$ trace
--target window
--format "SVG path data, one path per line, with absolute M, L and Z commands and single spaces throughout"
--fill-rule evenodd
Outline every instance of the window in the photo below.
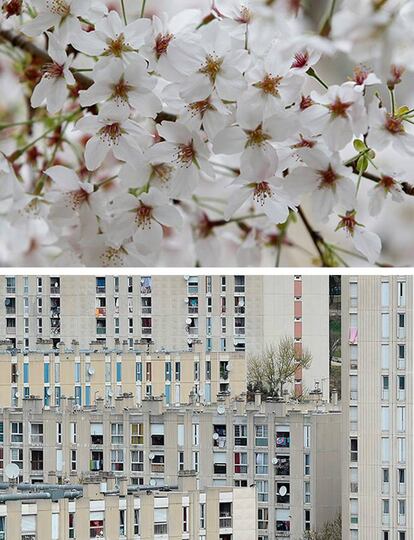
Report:
M 310 531 L 311 529 L 311 511 L 307 509 L 304 512 L 304 530 L 306 531 Z
M 389 339 L 389 314 L 387 313 L 382 313 L 381 316 L 381 323 L 382 335 L 382 339 Z
M 268 480 L 257 480 L 256 482 L 257 500 L 260 502 L 268 502 L 268 495 L 269 489 L 268 484 Z
M 69 539 L 75 539 L 75 514 L 72 512 L 71 511 L 68 515 L 68 535 Z
M 397 286 L 397 303 L 398 307 L 405 307 L 406 303 L 406 282 L 404 281 L 398 281 Z
M 389 307 L 390 293 L 390 285 L 388 281 L 383 281 L 385 282 L 381 282 L 381 305 L 384 309 Z
M 304 503 L 307 504 L 311 502 L 311 488 L 310 483 L 309 481 L 305 481 L 304 484 Z
M 288 504 L 290 501 L 290 484 L 286 482 L 277 482 L 276 485 L 276 502 L 279 504 Z
M 116 472 L 125 470 L 124 469 L 124 452 L 121 448 L 116 450 L 111 450 L 111 470 Z
M 12 422 L 11 425 L 11 442 L 14 443 L 22 443 L 23 441 L 23 423 L 19 422 Z
M 120 509 L 119 512 L 119 535 L 121 536 L 125 536 L 126 532 L 126 510 L 124 509 Z
M 199 444 L 199 424 L 195 423 L 193 423 L 192 426 L 192 445 L 194 446 L 198 446 Z
M 77 451 L 75 450 L 71 450 L 71 471 L 76 471 L 77 469 Z
M 405 345 L 403 344 L 398 344 L 397 347 L 398 351 L 397 362 L 397 368 L 400 369 L 405 369 L 406 367 L 405 354 Z
M 401 433 L 405 433 L 406 429 L 406 411 L 405 407 L 401 406 L 397 406 L 397 431 Z
M 104 535 L 104 512 L 90 512 L 90 538 L 93 539 L 105 536 Z
M 289 476 L 290 474 L 290 456 L 282 455 L 276 455 L 275 475 L 278 476 Z
M 181 380 L 181 366 L 180 362 L 175 362 L 175 380 L 176 382 L 180 382 Z
M 403 375 L 398 375 L 397 378 L 397 400 L 400 401 L 404 401 L 405 399 L 405 376 Z
M 144 469 L 144 452 L 141 450 L 132 450 L 131 453 L 131 471 L 136 472 L 142 472 Z
M 405 469 L 400 468 L 398 469 L 397 470 L 397 490 L 398 494 L 403 495 L 404 495 L 406 491 L 405 486 L 405 479 L 406 473 Z
M 258 452 L 256 453 L 255 454 L 255 468 L 256 474 L 260 474 L 267 475 L 268 473 L 268 453 L 266 452 Z
M 140 445 L 144 444 L 144 424 L 142 423 L 134 423 L 136 424 L 131 424 L 131 439 L 130 441 L 132 445 Z
M 358 379 L 356 375 L 350 375 L 349 379 L 350 389 L 350 399 L 354 401 L 358 399 Z
M 245 452 L 235 452 L 234 455 L 234 472 L 237 474 L 241 473 L 246 474 L 248 470 L 247 459 L 247 453 Z
M 43 444 L 43 424 L 41 423 L 32 423 L 30 433 L 31 431 L 31 444 Z
M 382 406 L 381 409 L 381 427 L 382 431 L 389 431 L 389 407 L 387 406 Z
M 310 475 L 311 462 L 311 458 L 310 454 L 304 454 L 304 475 Z
M 353 493 L 358 493 L 358 469 L 354 467 L 350 469 L 350 492 Z
M 305 425 L 304 428 L 304 448 L 310 448 L 310 440 L 311 426 L 309 425 Z
M 355 438 L 351 438 L 350 441 L 350 461 L 353 462 L 357 462 L 358 460 L 358 440 Z
M 382 502 L 382 506 L 383 510 L 382 514 L 382 523 L 387 525 L 389 523 L 390 503 L 389 499 L 384 499 Z
M 245 291 L 245 276 L 240 275 L 236 275 L 234 278 L 235 282 L 235 293 L 244 293 Z
M 290 431 L 288 426 L 279 426 L 276 430 L 276 447 L 283 448 L 289 448 L 290 446 Z
M 390 442 L 388 437 L 382 437 L 381 443 L 382 447 L 382 462 L 384 463 L 388 463 L 390 459 Z
M 406 523 L 406 501 L 404 500 L 399 500 L 397 501 L 398 513 L 398 525 L 405 525 Z
M 349 285 L 349 291 L 350 307 L 357 307 L 358 303 L 358 283 L 356 282 L 350 282 Z
M 197 451 L 193 451 L 192 454 L 192 467 L 194 471 L 199 472 L 199 452 Z
M 168 535 L 167 515 L 168 509 L 166 508 L 162 508 L 154 507 L 154 535 Z M 154 502 L 157 500 L 155 498 Z
M 43 450 L 36 450 L 32 449 L 31 452 L 31 468 L 32 472 L 42 472 L 43 470 Z
M 258 508 L 258 529 L 261 530 L 268 529 L 268 508 Z
M 227 456 L 226 452 L 214 452 L 213 455 L 213 468 L 214 474 L 226 474 L 227 470 Z
M 358 499 L 350 499 L 350 520 L 351 524 L 358 524 Z
M 350 406 L 349 408 L 350 428 L 351 431 L 356 431 L 358 428 L 358 410 L 357 406 Z
M 164 424 L 151 424 L 151 444 L 155 446 L 163 446 L 164 444 Z
M 400 339 L 405 339 L 406 335 L 405 326 L 405 314 L 403 313 L 398 313 L 397 316 L 397 338 Z
M 235 446 L 247 446 L 247 425 L 241 424 L 236 424 L 234 427 L 234 442 Z
M 389 469 L 387 468 L 383 468 L 382 471 L 382 493 L 387 494 L 389 493 Z
M 206 527 L 206 504 L 204 503 L 200 503 L 200 529 L 205 529 Z
M 386 376 L 382 376 L 382 400 L 388 401 L 389 399 L 389 377 L 387 374 Z
M 187 506 L 183 506 L 182 509 L 182 520 L 183 532 L 189 532 L 189 507 Z
M 10 451 L 10 457 L 11 463 L 13 463 L 17 465 L 20 469 L 23 469 L 23 449 L 21 448 L 11 448 Z
M 139 535 L 140 533 L 140 510 L 138 509 L 134 509 L 134 521 L 133 534 L 135 535 Z
M 178 454 L 178 470 L 180 471 L 184 470 L 185 466 L 184 459 L 184 453 L 183 451 L 179 451 Z
M 397 442 L 398 462 L 401 463 L 405 463 L 406 459 L 406 442 L 405 438 L 399 437 L 397 438 Z
M 256 425 L 255 428 L 255 445 L 258 446 L 268 446 L 268 426 L 266 425 Z
M 15 294 L 16 292 L 16 278 L 14 277 L 6 277 L 6 293 L 11 294 Z
M 106 281 L 105 277 L 96 277 L 96 293 L 99 294 L 105 293 L 106 287 Z

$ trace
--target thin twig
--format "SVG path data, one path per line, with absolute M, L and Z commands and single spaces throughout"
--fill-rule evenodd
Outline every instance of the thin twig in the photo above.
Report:
M 20 49 L 27 52 L 37 59 L 42 61 L 43 64 L 50 63 L 54 63 L 48 53 L 34 44 L 23 36 L 14 34 L 11 30 L 7 30 L 0 27 L 0 41 L 7 42 Z M 93 84 L 93 80 L 81 73 L 80 73 L 74 69 L 72 72 L 80 87 L 84 89 L 88 88 Z
M 298 212 L 307 231 L 312 240 L 313 243 L 320 257 L 323 266 L 329 266 L 326 261 L 324 253 L 320 246 L 320 243 L 325 243 L 320 233 L 314 230 L 303 211 L 303 210 L 299 205 Z

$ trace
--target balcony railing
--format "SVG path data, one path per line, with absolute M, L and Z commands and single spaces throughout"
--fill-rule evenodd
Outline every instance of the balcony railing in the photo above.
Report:
M 13 335 L 17 334 L 16 333 L 16 326 L 7 326 L 6 329 L 6 334 Z
M 16 313 L 16 306 L 6 306 L 6 314 L 11 315 L 15 315 Z
M 199 332 L 198 327 L 190 327 L 187 329 L 187 333 L 190 335 L 198 335 Z
M 142 334 L 145 335 L 150 335 L 152 332 L 152 327 L 143 327 L 142 330 Z
M 236 306 L 235 309 L 235 314 L 244 314 L 245 312 L 245 307 L 240 306 Z
M 145 314 L 151 314 L 152 312 L 152 307 L 150 306 L 142 306 L 142 313 Z
M 154 535 L 167 535 L 168 533 L 168 527 L 167 523 L 155 523 L 154 526 Z
M 239 335 L 240 337 L 240 335 L 244 336 L 245 334 L 245 327 L 236 327 L 235 330 L 235 335 Z
M 106 307 L 96 307 L 95 310 L 95 316 L 98 317 L 102 316 L 106 316 Z
M 14 286 L 7 286 L 6 289 L 6 293 L 9 294 L 15 294 L 16 292 L 16 287 Z
M 151 286 L 141 286 L 140 291 L 142 296 L 143 295 L 147 295 L 151 294 L 152 290 Z
M 37 445 L 39 444 L 43 444 L 43 439 L 44 441 L 43 434 L 31 434 L 30 441 L 31 439 L 31 444 Z
M 96 286 L 96 294 L 105 294 L 106 290 L 106 286 Z
M 106 327 L 97 327 L 96 329 L 96 333 L 100 335 L 105 334 L 106 334 Z
M 191 314 L 198 314 L 198 306 L 189 306 L 188 309 L 188 313 Z
M 219 525 L 220 529 L 227 529 L 232 528 L 232 517 L 230 516 L 220 516 L 219 519 Z
M 164 473 L 165 468 L 165 464 L 153 463 L 151 465 L 151 472 L 156 473 Z
M 59 295 L 60 293 L 60 287 L 51 286 L 50 289 L 50 293 L 53 294 Z

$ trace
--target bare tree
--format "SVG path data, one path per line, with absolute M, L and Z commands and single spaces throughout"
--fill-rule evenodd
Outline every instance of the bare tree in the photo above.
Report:
M 308 532 L 304 535 L 303 540 L 342 540 L 342 527 L 341 516 L 339 513 L 338 516 L 332 521 L 326 523 L 319 532 L 314 530 Z
M 248 386 L 250 391 L 258 391 L 265 395 L 272 397 L 282 396 L 285 384 L 292 381 L 294 375 L 298 367 L 308 368 L 312 361 L 312 356 L 309 350 L 303 350 L 299 355 L 295 349 L 295 344 L 292 338 L 286 336 L 281 338 L 278 344 L 274 344 L 268 345 L 262 353 L 258 355 L 253 355 L 249 358 L 248 367 Z

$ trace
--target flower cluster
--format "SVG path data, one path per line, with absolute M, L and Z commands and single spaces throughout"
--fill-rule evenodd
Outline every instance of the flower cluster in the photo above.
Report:
M 144 265 L 250 265 L 294 263 L 296 253 L 305 253 L 308 263 L 331 266 L 362 260 L 370 264 L 381 263 L 381 242 L 376 226 L 399 203 L 407 204 L 414 190 L 406 179 L 414 153 L 414 103 L 400 102 L 400 92 L 414 67 L 411 51 L 414 35 L 414 0 L 326 0 L 326 11 L 320 22 L 301 11 L 300 3 L 290 0 L 213 0 L 208 8 L 179 10 L 173 16 L 155 12 L 145 17 L 145 0 L 139 13 L 127 11 L 124 1 L 108 6 L 102 0 L 3 0 L 0 39 L 9 58 L 8 69 L 19 76 L 21 99 L 28 107 L 0 111 L 0 263 L 4 265 L 127 266 Z M 336 63 L 344 62 L 349 73 L 341 77 Z

